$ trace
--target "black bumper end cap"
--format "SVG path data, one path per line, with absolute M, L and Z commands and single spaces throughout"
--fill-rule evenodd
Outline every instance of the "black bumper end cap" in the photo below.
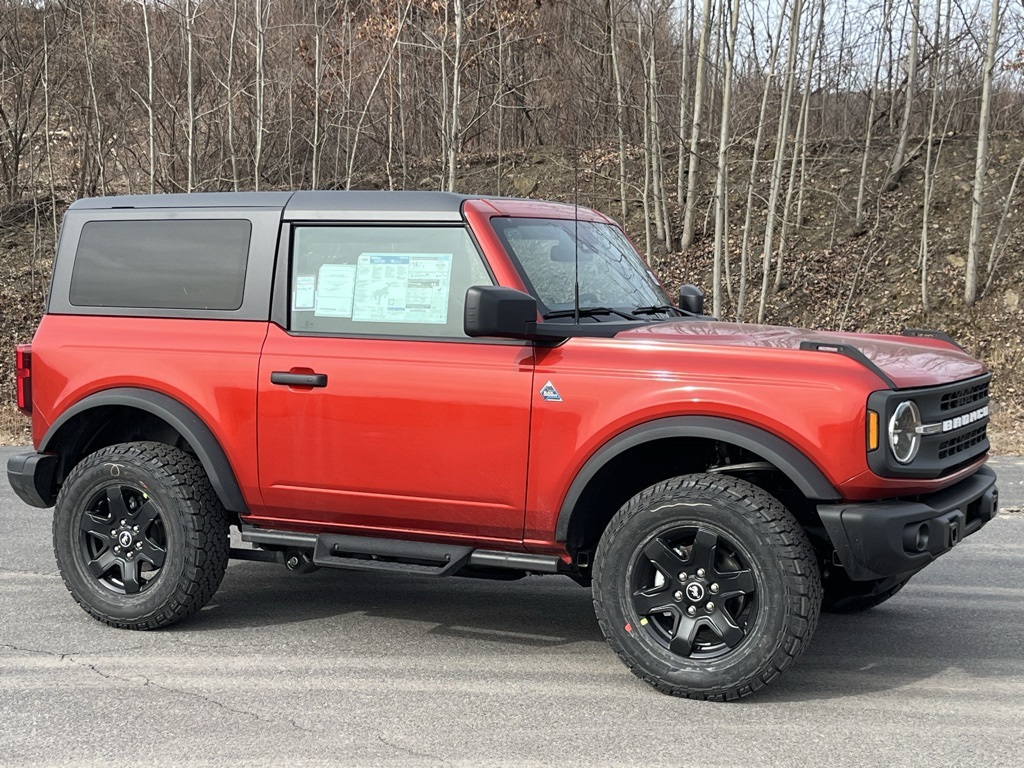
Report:
M 818 505 L 818 513 L 835 549 L 837 558 L 851 580 L 866 581 L 916 573 L 955 546 L 964 538 L 976 532 L 996 516 L 998 509 L 998 496 L 995 473 L 984 465 L 976 473 L 953 486 L 915 501 L 890 501 Z
M 45 508 L 53 507 L 56 501 L 55 482 L 54 482 L 58 459 L 57 454 L 42 454 L 32 451 L 15 454 L 8 459 L 7 468 L 8 482 L 21 500 L 34 507 Z

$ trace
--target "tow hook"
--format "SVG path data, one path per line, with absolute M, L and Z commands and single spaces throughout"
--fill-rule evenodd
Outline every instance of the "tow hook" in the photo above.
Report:
M 306 574 L 318 570 L 318 566 L 313 563 L 311 553 L 306 550 L 291 549 L 285 552 L 285 565 L 288 570 L 295 573 Z

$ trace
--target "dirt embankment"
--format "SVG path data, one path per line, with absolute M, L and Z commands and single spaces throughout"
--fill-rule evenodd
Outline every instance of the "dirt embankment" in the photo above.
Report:
M 1012 199 L 1002 233 L 1005 242 L 992 256 L 997 267 L 989 274 L 990 247 L 1003 210 L 1004 197 L 1024 148 L 1022 139 L 1002 139 L 994 142 L 983 232 L 980 299 L 970 309 L 963 303 L 973 168 L 973 144 L 951 140 L 944 147 L 930 213 L 927 292 L 930 311 L 923 311 L 921 245 L 923 172 L 912 166 L 897 190 L 879 198 L 869 194 L 864 232 L 854 232 L 853 219 L 860 163 L 858 146 L 821 146 L 810 160 L 800 219 L 789 238 L 780 288 L 768 296 L 765 322 L 825 329 L 893 333 L 909 327 L 945 330 L 994 371 L 991 438 L 995 453 L 1024 453 L 1024 208 Z M 0 443 L 27 443 L 27 420 L 14 408 L 13 345 L 30 339 L 41 313 L 52 261 L 54 234 L 50 207 L 27 201 L 0 211 Z M 500 188 L 492 157 L 466 157 L 458 188 L 484 194 L 516 194 L 548 199 L 573 200 L 574 178 L 572 156 L 548 151 L 506 159 Z M 673 292 L 682 283 L 696 283 L 706 289 L 709 312 L 712 300 L 713 194 L 710 176 L 702 190 L 697 240 L 687 254 L 656 248 L 650 261 Z M 579 164 L 579 200 L 620 219 L 616 156 L 613 150 L 582 152 Z M 730 237 L 727 255 L 729 289 L 723 297 L 723 319 L 736 319 L 746 184 L 735 182 L 730 201 Z M 756 199 L 751 236 L 745 320 L 755 319 L 760 291 L 766 189 Z M 645 240 L 643 209 L 639 196 L 628 205 L 627 230 L 641 248 Z M 747 178 L 743 147 L 735 148 L 731 178 Z M 419 174 L 421 188 L 437 188 L 436 170 L 424 167 Z M 868 186 L 877 185 L 885 169 L 880 159 Z M 679 209 L 669 206 L 675 232 L 681 230 Z M 366 178 L 361 186 L 378 188 L 380 179 Z

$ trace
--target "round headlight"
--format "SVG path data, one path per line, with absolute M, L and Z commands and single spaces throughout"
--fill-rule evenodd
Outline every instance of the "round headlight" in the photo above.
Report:
M 913 401 L 903 401 L 896 409 L 889 423 L 888 432 L 889 443 L 894 456 L 900 464 L 909 464 L 916 456 L 920 447 L 921 438 L 918 429 L 922 424 L 919 410 Z

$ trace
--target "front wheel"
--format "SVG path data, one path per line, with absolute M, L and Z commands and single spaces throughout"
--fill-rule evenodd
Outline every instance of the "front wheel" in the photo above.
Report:
M 170 625 L 198 611 L 215 594 L 225 572 L 229 551 L 229 521 L 202 467 L 195 458 L 174 447 L 154 442 L 116 444 L 91 454 L 74 467 L 62 487 L 57 499 L 53 528 L 54 551 L 63 582 L 79 605 L 95 618 L 117 628 L 150 629 Z
M 778 500 L 748 482 L 722 475 L 696 474 L 670 479 L 646 489 L 624 505 L 613 518 L 600 541 L 595 558 L 593 589 L 596 613 L 608 643 L 633 672 L 660 691 L 673 695 L 716 700 L 736 699 L 757 691 L 790 666 L 803 651 L 815 628 L 821 606 L 821 582 L 814 552 L 798 522 Z

